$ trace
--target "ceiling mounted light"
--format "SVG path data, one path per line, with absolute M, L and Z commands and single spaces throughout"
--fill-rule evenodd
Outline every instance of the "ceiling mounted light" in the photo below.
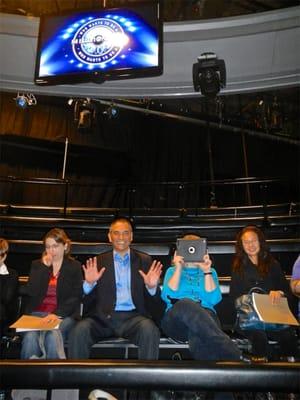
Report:
M 103 115 L 107 116 L 108 119 L 113 119 L 118 117 L 119 112 L 118 108 L 116 108 L 112 103 L 107 109 L 103 111 Z
M 220 89 L 226 86 L 226 71 L 225 64 L 224 60 L 218 59 L 215 53 L 207 52 L 208 53 L 203 53 L 197 58 L 198 62 L 193 65 L 193 83 L 195 92 L 200 90 L 204 96 L 215 97 L 219 93 Z
M 85 99 L 80 99 L 75 101 L 74 110 L 74 120 L 77 125 L 78 130 L 85 132 L 89 130 L 93 127 L 95 123 L 96 113 L 96 107 L 95 103 L 90 100 L 92 99 L 87 98 Z M 69 99 L 68 105 L 72 105 L 74 103 L 73 98 L 71 103 Z
M 19 91 L 16 98 L 14 98 L 14 99 L 18 107 L 24 109 L 28 106 L 36 105 L 37 103 L 37 101 L 35 95 L 31 93 L 19 93 Z

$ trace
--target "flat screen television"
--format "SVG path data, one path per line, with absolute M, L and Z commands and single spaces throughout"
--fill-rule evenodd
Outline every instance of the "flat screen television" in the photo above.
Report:
M 125 7 L 96 9 L 91 11 L 78 11 L 62 15 L 45 15 L 41 17 L 38 40 L 35 74 L 35 83 L 39 85 L 47 85 L 70 84 L 84 82 L 95 82 L 100 83 L 106 80 L 135 78 L 161 75 L 163 71 L 163 31 L 161 11 L 161 4 L 159 0 L 131 4 Z

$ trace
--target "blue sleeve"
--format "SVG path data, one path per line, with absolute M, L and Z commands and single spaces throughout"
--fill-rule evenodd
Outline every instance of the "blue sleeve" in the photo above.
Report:
M 98 282 L 96 282 L 91 285 L 85 281 L 83 283 L 83 291 L 85 295 L 87 295 L 93 290 L 97 283 Z
M 296 280 L 300 279 L 300 255 L 299 255 L 293 266 L 292 275 L 291 279 Z
M 167 305 L 167 307 L 168 309 L 171 305 L 170 298 L 169 300 L 168 296 L 172 297 L 172 293 L 174 294 L 175 292 L 169 288 L 168 284 L 166 283 L 169 281 L 173 274 L 175 269 L 174 267 L 169 267 L 166 272 L 164 278 L 161 296 L 163 300 Z M 174 295 L 173 296 L 174 298 Z
M 211 268 L 212 273 L 214 281 L 217 287 L 213 290 L 208 292 L 209 291 L 203 291 L 202 298 L 200 299 L 203 306 L 214 310 L 214 306 L 219 303 L 222 299 L 222 295 L 221 291 L 217 274 L 214 268 Z

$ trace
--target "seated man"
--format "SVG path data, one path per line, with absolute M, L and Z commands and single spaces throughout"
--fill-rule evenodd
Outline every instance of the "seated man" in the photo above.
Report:
M 113 249 L 96 257 L 88 259 L 86 265 L 83 266 L 85 278 L 83 285 L 85 295 L 84 300 L 84 318 L 78 322 L 72 331 L 69 338 L 69 348 L 68 357 L 74 359 L 82 359 L 89 358 L 91 346 L 101 339 L 111 337 L 120 337 L 127 338 L 138 347 L 138 359 L 158 359 L 160 334 L 159 330 L 152 318 L 151 310 L 157 310 L 163 307 L 158 284 L 162 270 L 162 264 L 157 261 L 152 261 L 150 256 L 129 247 L 133 239 L 132 224 L 125 218 L 117 218 L 111 224 L 108 235 L 109 240 L 112 244 Z

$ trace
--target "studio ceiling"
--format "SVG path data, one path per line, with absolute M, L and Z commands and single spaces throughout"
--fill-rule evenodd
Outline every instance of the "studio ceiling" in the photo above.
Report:
M 292 138 L 299 141 L 299 87 L 292 87 L 283 89 L 253 93 L 225 96 L 208 104 L 203 98 L 193 98 L 165 100 L 131 99 L 127 101 L 123 99 L 120 104 L 147 110 L 152 110 L 167 114 L 173 114 L 182 118 L 209 119 L 215 123 L 242 127 L 281 137 Z M 248 14 L 265 12 L 283 8 L 296 6 L 300 4 L 299 0 L 164 0 L 164 22 L 177 21 L 222 18 Z M 6 13 L 37 16 L 44 14 L 65 12 L 76 9 L 88 9 L 106 6 L 111 7 L 133 3 L 139 0 L 7 0 L 1 0 L 0 5 L 0 11 Z M 42 100 L 47 102 L 47 96 Z M 55 97 L 50 100 L 55 102 Z
M 299 5 L 299 0 L 164 0 L 164 21 L 193 20 L 197 19 L 220 18 L 269 11 Z M 2 12 L 26 15 L 39 16 L 43 14 L 58 13 L 76 9 L 88 9 L 106 6 L 107 7 L 115 7 L 137 2 L 141 0 L 2 0 L 0 3 L 0 11 Z

